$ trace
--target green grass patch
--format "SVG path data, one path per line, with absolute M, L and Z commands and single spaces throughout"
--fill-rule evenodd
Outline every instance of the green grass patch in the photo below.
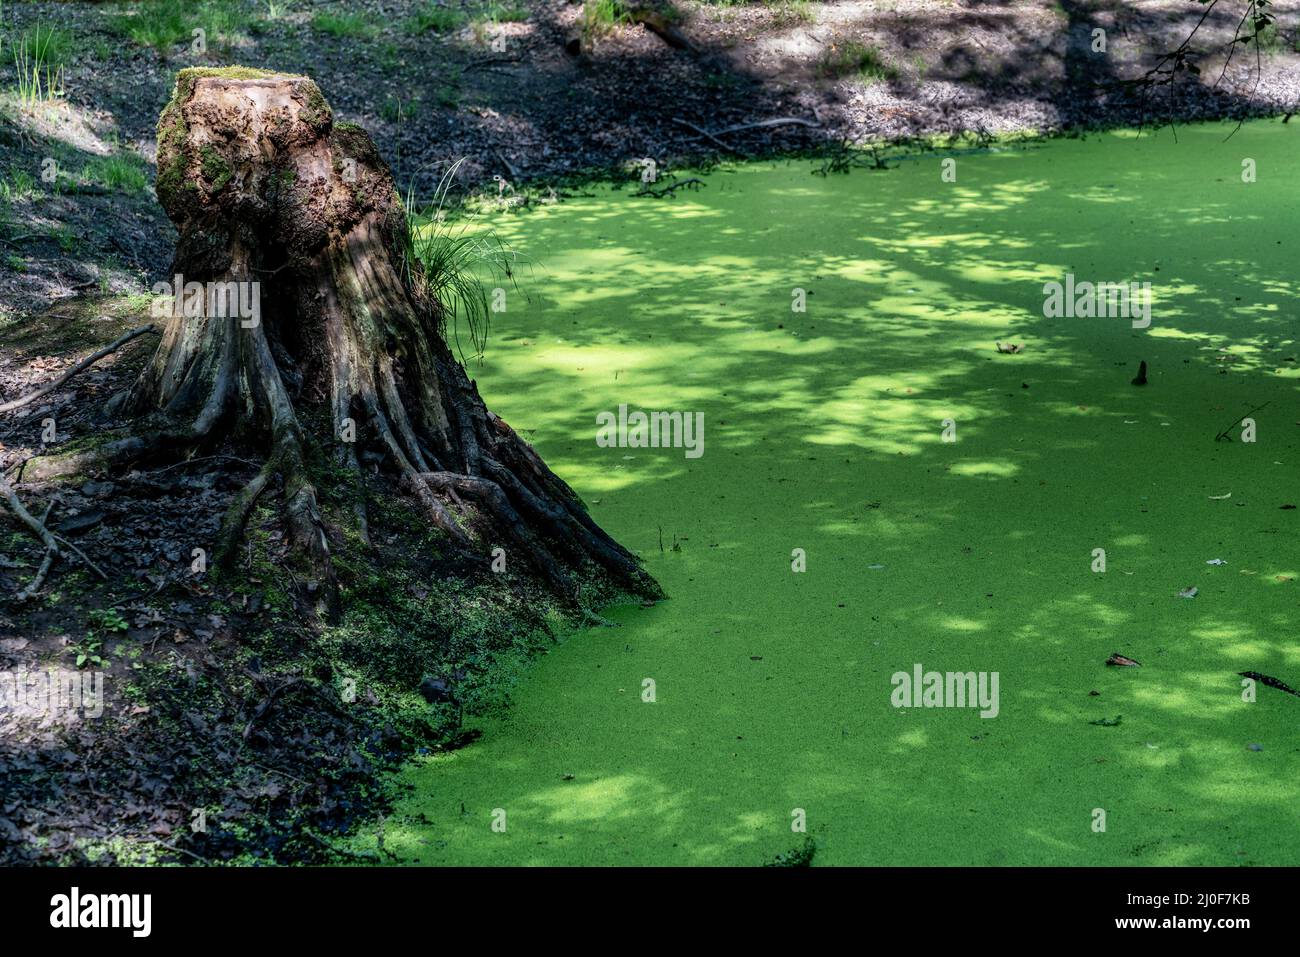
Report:
M 461 9 L 430 3 L 407 20 L 405 27 L 407 32 L 413 35 L 418 35 L 430 32 L 438 34 L 446 34 L 458 30 L 466 21 L 466 16 Z
M 893 80 L 899 75 L 897 69 L 886 61 L 882 53 L 875 47 L 856 41 L 849 41 L 842 44 L 832 44 L 818 60 L 818 70 L 825 77 L 836 79 L 856 77 L 869 83 Z
M 581 29 L 584 35 L 590 38 L 597 38 L 608 34 L 621 25 L 631 22 L 628 14 L 620 0 L 586 0 L 583 7 Z
M 246 34 L 257 20 L 256 10 L 240 0 L 143 0 L 115 17 L 111 22 L 118 32 L 139 46 L 155 49 L 161 57 L 167 58 L 181 43 L 192 44 L 196 42 L 195 30 L 201 30 L 205 48 L 227 52 Z
M 337 38 L 361 38 L 370 36 L 374 30 L 369 18 L 365 14 L 355 13 L 342 13 L 322 12 L 316 14 L 312 20 L 313 27 L 318 31 Z
M 814 22 L 816 18 L 809 0 L 764 0 L 764 4 L 772 11 L 774 20 L 777 25 L 789 27 Z
M 529 19 L 530 13 L 528 8 L 520 4 L 505 2 L 492 2 L 478 8 L 475 14 L 475 19 L 497 24 L 502 23 L 523 22 Z
M 105 157 L 96 157 L 87 162 L 82 172 L 82 179 L 100 184 L 110 189 L 131 193 L 143 191 L 149 186 L 146 170 L 141 160 L 133 154 L 125 153 L 118 153 Z

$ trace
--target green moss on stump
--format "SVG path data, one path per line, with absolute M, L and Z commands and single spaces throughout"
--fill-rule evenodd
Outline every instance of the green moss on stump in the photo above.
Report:
M 177 74 L 172 96 L 160 116 L 157 128 L 158 153 L 155 192 L 164 208 L 170 211 L 178 199 L 178 192 L 187 185 L 193 188 L 193 183 L 187 184 L 185 150 L 188 128 L 184 115 L 184 105 L 190 97 L 198 80 L 205 78 L 223 78 L 233 80 L 252 80 L 276 78 L 300 79 L 305 81 L 304 89 L 307 100 L 303 110 L 304 122 L 316 129 L 323 123 L 327 129 L 332 116 L 322 94 L 313 82 L 298 75 L 241 66 L 193 67 L 180 70 Z M 203 157 L 203 174 L 212 184 L 213 193 L 218 192 L 229 182 L 231 173 L 227 164 L 218 156 L 211 162 L 206 152 Z
M 216 195 L 227 185 L 232 177 L 232 172 L 224 157 L 213 147 L 206 145 L 200 149 L 201 161 L 201 167 L 204 178 L 210 183 L 210 195 Z

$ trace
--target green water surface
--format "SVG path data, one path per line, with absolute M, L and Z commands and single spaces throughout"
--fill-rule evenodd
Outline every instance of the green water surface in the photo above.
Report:
M 957 182 L 943 182 L 939 155 L 908 160 L 892 171 L 813 176 L 814 162 L 756 163 L 707 173 L 703 189 L 656 201 L 611 188 L 491 224 L 536 265 L 497 317 L 485 364 L 472 368 L 486 401 L 580 492 L 603 527 L 644 558 L 670 600 L 606 612 L 620 627 L 581 630 L 536 663 L 506 716 L 479 720 L 480 742 L 409 766 L 410 797 L 355 844 L 429 864 L 759 864 L 799 844 L 791 813 L 803 809 L 820 864 L 1295 864 L 1300 846 L 1300 699 L 1261 686 L 1256 703 L 1243 702 L 1240 671 L 1261 671 L 1300 686 L 1300 512 L 1279 507 L 1300 502 L 1300 356 L 1295 320 L 1300 221 L 1300 129 L 1265 123 L 1116 134 L 957 156 Z M 619 407 L 705 413 L 704 453 L 596 445 L 596 415 Z M 926 669 L 999 673 L 1000 714 L 983 720 L 974 709 L 893 708 L 891 674 Z M 1043 318 L 1044 281 L 1151 281 L 1152 326 L 1136 330 L 1127 318 Z M 1214 441 L 1218 432 L 1262 403 L 1255 442 Z M 1141 661 L 1141 668 L 1105 667 L 1112 651 Z M 1150 363 L 1149 386 L 1130 385 L 1140 359 Z M 1024 343 L 1022 355 L 998 354 L 994 341 Z M 807 312 L 791 311 L 794 288 L 807 290 Z M 807 571 L 792 572 L 793 549 L 806 550 Z M 1245 158 L 1255 160 L 1257 182 L 1242 182 Z M 1092 571 L 1096 548 L 1106 549 L 1106 572 Z

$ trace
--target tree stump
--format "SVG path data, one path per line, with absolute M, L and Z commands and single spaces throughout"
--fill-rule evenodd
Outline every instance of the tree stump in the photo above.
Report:
M 179 233 L 171 274 L 195 291 L 176 298 L 183 308 L 167 316 L 159 347 L 131 389 L 110 403 L 110 410 L 131 422 L 93 450 L 33 459 L 25 467 L 24 480 L 39 480 L 165 457 L 179 457 L 229 437 L 269 449 L 259 475 L 238 494 L 223 523 L 217 559 L 232 554 L 254 503 L 278 475 L 289 543 L 310 569 L 318 612 L 337 608 L 331 545 L 339 530 L 326 527 L 304 458 L 304 442 L 315 441 L 360 482 L 359 452 L 380 460 L 384 478 L 412 499 L 468 560 L 484 560 L 489 543 L 502 543 L 562 597 L 574 599 L 581 576 L 594 570 L 635 595 L 658 597 L 662 592 L 634 557 L 597 526 L 577 496 L 504 421 L 487 409 L 474 383 L 446 344 L 443 309 L 424 292 L 419 262 L 412 256 L 407 217 L 390 172 L 363 128 L 336 121 L 315 82 L 305 77 L 231 68 L 182 70 L 158 125 L 157 196 Z M 365 493 L 357 493 L 355 518 L 366 537 Z M 231 310 L 232 300 L 257 309 Z

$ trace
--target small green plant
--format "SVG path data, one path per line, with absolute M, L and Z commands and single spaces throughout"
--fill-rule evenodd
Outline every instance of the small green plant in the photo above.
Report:
M 380 107 L 380 116 L 388 122 L 400 123 L 404 117 L 409 117 L 415 109 L 418 103 L 418 99 L 414 98 L 405 101 L 398 97 L 388 96 Z
M 75 656 L 75 667 L 80 669 L 89 664 L 99 667 L 104 667 L 106 663 L 102 655 L 102 639 L 92 632 L 87 632 L 85 639 L 78 643 L 70 645 L 69 649 Z
M 357 38 L 367 36 L 371 33 L 371 25 L 364 15 L 357 13 L 330 13 L 322 12 L 315 15 L 312 21 L 313 27 L 319 31 L 340 38 Z
M 454 110 L 459 107 L 460 93 L 458 87 L 451 83 L 445 83 L 436 91 L 436 101 L 437 105 L 445 109 Z
M 406 22 L 406 31 L 413 35 L 419 35 L 431 31 L 438 34 L 452 33 L 464 24 L 465 16 L 461 10 L 432 3 L 418 12 Z
M 17 97 L 23 108 L 30 109 L 63 95 L 63 77 L 69 42 L 66 33 L 38 24 L 30 31 L 25 31 L 13 45 L 13 60 L 17 76 Z
M 1279 51 L 1284 45 L 1276 21 L 1272 19 L 1267 19 L 1256 24 L 1255 32 L 1245 34 L 1247 44 L 1252 38 L 1262 53 L 1270 55 Z
M 117 609 L 108 608 L 106 609 L 96 609 L 91 611 L 88 616 L 90 624 L 100 629 L 113 633 L 120 633 L 129 630 L 129 624 Z
M 842 44 L 834 44 L 824 53 L 819 62 L 820 72 L 827 77 L 836 78 L 855 76 L 868 82 L 886 81 L 896 79 L 898 75 L 897 69 L 886 62 L 880 51 L 873 47 L 855 40 L 851 40 Z
M 36 180 L 27 170 L 17 167 L 10 167 L 8 179 L 0 180 L 0 199 L 7 203 L 18 200 L 31 198 L 37 194 Z
M 15 254 L 9 254 L 6 258 L 6 265 L 14 272 L 22 273 L 26 271 L 26 262 L 22 257 Z
M 294 5 L 293 0 L 262 0 L 262 6 L 265 12 L 265 18 L 272 21 L 281 19 L 284 15 L 292 10 Z
M 80 244 L 80 239 L 70 226 L 66 224 L 62 224 L 52 230 L 50 234 L 63 253 L 70 253 L 76 250 Z
M 417 209 L 412 190 L 408 189 L 405 204 L 409 227 L 405 255 L 409 278 L 417 284 L 428 300 L 440 305 L 439 321 L 443 323 L 450 317 L 452 335 L 462 355 L 459 334 L 462 323 L 467 328 L 476 359 L 483 356 L 489 330 L 491 313 L 487 291 L 479 277 L 484 272 L 514 282 L 514 268 L 519 256 L 495 231 L 478 229 L 469 217 L 451 224 L 448 220 L 446 205 L 447 193 L 464 159 L 453 164 L 442 178 L 431 202 L 421 209 Z

